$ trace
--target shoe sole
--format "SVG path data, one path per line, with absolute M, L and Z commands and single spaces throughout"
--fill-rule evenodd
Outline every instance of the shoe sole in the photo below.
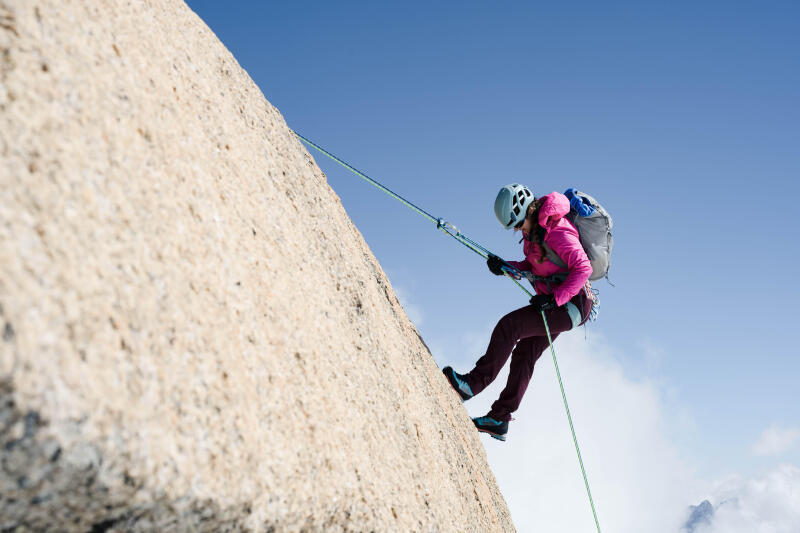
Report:
M 504 435 L 498 434 L 488 430 L 475 427 L 480 432 L 485 433 L 498 440 L 502 441 L 506 441 L 506 436 Z
M 461 391 L 454 386 L 453 385 L 448 378 L 448 383 L 450 384 L 452 389 L 458 394 L 461 402 L 463 403 L 465 400 L 462 395 L 461 397 Z

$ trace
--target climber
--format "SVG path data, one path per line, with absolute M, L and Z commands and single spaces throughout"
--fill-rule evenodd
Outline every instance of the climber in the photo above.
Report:
M 517 410 L 531 378 L 535 363 L 549 344 L 542 316 L 543 311 L 553 340 L 561 333 L 583 324 L 591 314 L 594 297 L 588 280 L 592 272 L 592 266 L 580 242 L 577 229 L 566 217 L 570 210 L 570 200 L 565 196 L 555 191 L 537 199 L 526 186 L 511 184 L 502 188 L 497 195 L 494 208 L 496 217 L 504 228 L 522 232 L 524 261 L 507 261 L 490 254 L 487 261 L 488 268 L 494 275 L 502 275 L 506 272 L 520 280 L 520 273 L 532 280 L 536 293 L 530 300 L 530 304 L 502 317 L 492 332 L 487 350 L 469 373 L 461 375 L 448 366 L 442 370 L 451 385 L 464 401 L 483 391 L 496 377 L 511 355 L 510 370 L 506 386 L 486 416 L 473 418 L 475 428 L 505 442 L 512 413 Z M 547 258 L 548 248 L 558 256 L 566 266 L 562 267 Z

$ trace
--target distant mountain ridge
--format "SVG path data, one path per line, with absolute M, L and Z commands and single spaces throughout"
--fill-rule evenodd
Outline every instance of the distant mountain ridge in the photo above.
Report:
M 690 506 L 689 512 L 689 516 L 682 529 L 687 533 L 694 533 L 697 527 L 702 525 L 706 525 L 710 523 L 714 514 L 714 508 L 708 500 L 705 500 L 696 506 Z

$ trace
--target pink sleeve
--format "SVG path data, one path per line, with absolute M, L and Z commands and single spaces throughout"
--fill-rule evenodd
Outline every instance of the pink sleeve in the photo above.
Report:
M 510 265 L 522 272 L 531 271 L 532 265 L 526 260 L 521 261 L 505 261 Z
M 563 283 L 553 289 L 556 304 L 560 306 L 566 303 L 580 291 L 592 273 L 591 263 L 581 245 L 578 236 L 566 229 L 556 228 L 547 235 L 546 243 L 566 264 L 569 272 Z

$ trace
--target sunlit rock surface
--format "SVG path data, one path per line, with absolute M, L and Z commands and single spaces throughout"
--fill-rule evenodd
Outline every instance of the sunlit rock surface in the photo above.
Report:
M 402 309 L 389 282 L 313 159 L 237 62 L 200 19 L 180 1 L 0 0 L 0 531 L 106 531 L 508 531 L 514 529 L 474 428 Z

